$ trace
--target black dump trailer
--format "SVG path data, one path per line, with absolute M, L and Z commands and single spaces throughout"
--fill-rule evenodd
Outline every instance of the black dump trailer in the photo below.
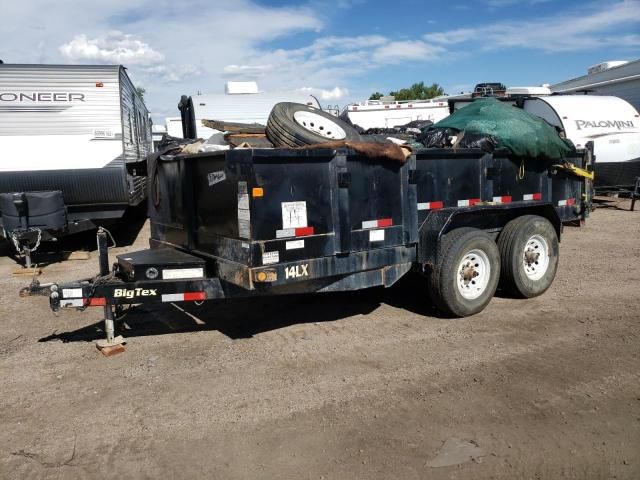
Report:
M 416 151 L 403 163 L 365 157 L 352 150 L 238 149 L 227 151 L 160 157 L 148 166 L 150 232 L 150 249 L 119 255 L 115 264 L 109 267 L 105 233 L 99 232 L 100 274 L 93 279 L 66 284 L 40 285 L 40 292 L 49 296 L 51 309 L 104 306 L 108 344 L 114 344 L 113 314 L 121 305 L 188 301 L 285 294 L 357 290 L 377 286 L 389 287 L 409 271 L 419 271 L 434 303 L 447 315 L 461 317 L 479 312 L 489 303 L 499 283 L 514 295 L 531 298 L 544 292 L 552 283 L 558 263 L 558 245 L 564 223 L 582 224 L 590 209 L 590 181 L 572 171 L 573 166 L 589 170 L 593 160 L 589 148 L 559 165 L 551 161 L 514 159 L 506 152 L 485 153 L 479 149 L 425 149 Z

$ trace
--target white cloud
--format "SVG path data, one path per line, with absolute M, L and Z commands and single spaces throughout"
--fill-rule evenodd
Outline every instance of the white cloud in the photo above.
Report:
M 86 63 L 90 62 L 97 63 L 107 63 L 131 65 L 152 65 L 162 61 L 165 57 L 142 40 L 131 35 L 116 31 L 112 31 L 104 35 L 89 39 L 85 34 L 76 35 L 71 41 L 60 46 L 59 50 L 66 59 L 73 62 Z
M 337 86 L 330 90 L 320 89 L 312 87 L 304 87 L 299 90 L 307 92 L 313 95 L 319 96 L 322 100 L 335 101 L 343 99 L 349 95 L 349 90 L 345 88 L 341 88 Z
M 261 77 L 265 75 L 272 69 L 272 65 L 238 65 L 233 64 L 224 66 L 223 73 L 225 77 L 236 78 L 257 78 Z
M 375 49 L 372 56 L 373 60 L 379 63 L 390 64 L 396 64 L 405 61 L 415 60 L 416 61 L 423 60 L 421 61 L 435 60 L 445 49 L 441 46 L 434 46 L 422 41 L 391 41 Z
M 640 46 L 640 36 L 634 34 L 626 35 L 618 35 L 620 28 L 640 24 L 640 3 L 636 0 L 627 0 L 611 4 L 584 5 L 579 10 L 530 21 L 508 22 L 500 22 L 475 28 L 465 28 L 426 34 L 423 39 L 445 46 L 463 43 L 469 43 L 483 50 L 493 50 L 503 48 L 526 48 L 554 52 L 563 52 L 585 50 L 610 46 Z
M 144 85 L 147 91 L 146 100 L 157 118 L 177 114 L 175 107 L 180 95 L 201 92 L 223 92 L 225 80 L 258 79 L 261 90 L 270 91 L 313 86 L 326 101 L 344 100 L 350 95 L 368 95 L 368 87 L 389 90 L 403 85 L 387 85 L 383 75 L 375 75 L 376 70 L 404 63 L 439 65 L 456 57 L 456 53 L 508 48 L 532 48 L 552 52 L 640 45 L 640 36 L 637 28 L 640 4 L 637 0 L 589 3 L 575 10 L 556 3 L 566 13 L 524 21 L 495 21 L 492 15 L 478 15 L 471 27 L 441 31 L 427 19 L 418 23 L 428 35 L 399 36 L 371 24 L 365 29 L 354 21 L 353 34 L 345 36 L 322 34 L 336 15 L 359 15 L 368 7 L 359 0 L 306 0 L 303 5 L 269 6 L 257 0 L 234 0 L 223 4 L 209 0 L 112 0 L 92 3 L 89 9 L 85 0 L 57 0 L 55 9 L 49 0 L 7 1 L 2 2 L 2 27 L 0 31 L 0 57 L 8 63 L 123 63 L 137 85 Z M 516 3 L 524 5 L 540 0 L 484 0 L 484 4 L 500 2 L 513 5 L 509 12 L 517 12 Z M 284 39 L 293 47 L 282 48 Z M 353 8 L 348 13 L 335 7 Z

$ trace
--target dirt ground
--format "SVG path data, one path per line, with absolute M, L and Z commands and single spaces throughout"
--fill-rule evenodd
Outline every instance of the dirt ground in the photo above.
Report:
M 555 284 L 544 296 L 526 301 L 496 297 L 482 314 L 459 320 L 441 319 L 431 307 L 420 279 L 407 279 L 392 288 L 351 293 L 285 297 L 137 309 L 127 316 L 127 352 L 105 359 L 92 343 L 101 336 L 100 309 L 52 315 L 45 297 L 19 298 L 17 292 L 28 280 L 10 276 L 17 264 L 8 257 L 0 257 L 0 478 L 48 478 L 393 479 L 517 478 L 640 479 L 640 254 L 640 211 L 628 212 L 626 200 L 596 210 L 585 228 L 566 228 L 561 245 L 561 263 Z M 78 279 L 96 273 L 95 251 L 91 260 L 54 263 L 45 268 L 41 281 Z M 145 248 L 149 232 L 146 225 L 132 244 L 117 251 Z M 86 236 L 77 241 L 92 243 Z

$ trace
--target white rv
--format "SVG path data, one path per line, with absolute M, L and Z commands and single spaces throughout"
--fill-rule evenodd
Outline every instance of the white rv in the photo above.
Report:
M 552 125 L 564 130 L 566 137 L 572 141 L 577 148 L 584 148 L 589 141 L 594 142 L 595 166 L 595 187 L 629 187 L 635 184 L 636 177 L 640 177 L 640 115 L 633 106 L 623 99 L 611 96 L 589 95 L 552 95 L 528 99 L 523 104 L 524 110 L 542 118 Z
M 120 217 L 128 206 L 142 202 L 146 195 L 146 177 L 133 175 L 127 171 L 127 164 L 142 160 L 152 149 L 151 124 L 148 110 L 122 66 L 30 65 L 0 64 L 0 190 L 3 227 L 0 231 L 5 237 L 18 230 L 55 230 L 53 237 L 92 227 L 98 222 Z M 53 225 L 47 225 L 46 218 L 57 218 Z M 43 208 L 62 210 L 57 212 L 39 211 Z
M 242 82 L 230 81 L 226 83 L 225 93 L 211 94 L 203 94 L 199 92 L 191 97 L 192 105 L 192 113 L 196 126 L 195 138 L 207 139 L 220 131 L 203 126 L 201 121 L 205 119 L 241 123 L 257 123 L 265 125 L 274 105 L 281 102 L 295 102 L 319 108 L 321 107 L 316 97 L 303 90 L 265 92 L 260 91 L 256 82 Z M 166 119 L 167 132 L 170 136 L 183 137 L 182 117 L 171 117 Z
M 448 103 L 446 99 L 440 100 L 422 100 L 402 101 L 370 100 L 346 106 L 341 115 L 341 119 L 346 119 L 354 125 L 358 126 L 365 130 L 372 128 L 391 128 L 403 125 L 416 120 L 429 120 L 435 123 L 449 115 Z

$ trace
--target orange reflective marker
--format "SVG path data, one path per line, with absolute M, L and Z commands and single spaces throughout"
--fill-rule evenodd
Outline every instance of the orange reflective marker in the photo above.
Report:
M 262 197 L 264 196 L 264 192 L 263 188 L 259 187 L 254 187 L 252 190 L 252 197 L 254 198 L 258 197 Z

